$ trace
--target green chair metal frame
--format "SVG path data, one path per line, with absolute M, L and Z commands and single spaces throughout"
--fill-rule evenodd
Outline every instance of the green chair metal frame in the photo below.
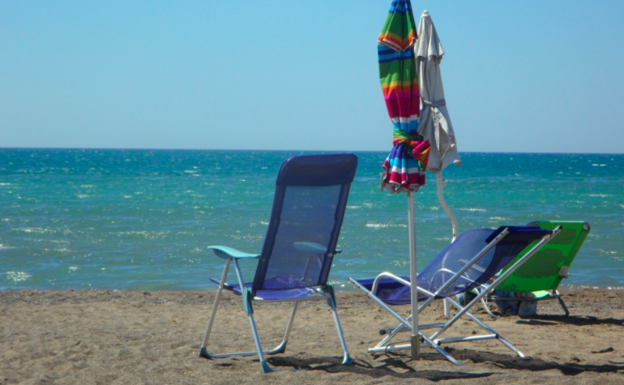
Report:
M 564 278 L 568 278 L 569 269 L 578 252 L 591 229 L 587 222 L 579 221 L 537 221 L 529 224 L 529 226 L 538 226 L 543 229 L 551 230 L 562 225 L 562 230 L 558 236 L 546 245 L 503 281 L 495 287 L 495 291 L 511 293 L 533 293 L 534 297 L 518 297 L 519 306 L 534 301 L 557 299 L 565 312 L 566 316 L 569 316 L 569 311 L 557 289 Z M 513 297 L 501 297 L 493 295 L 491 300 L 516 301 Z M 517 259 L 521 258 L 525 251 L 519 255 Z M 513 266 L 514 261 L 507 266 Z M 503 274 L 508 267 L 502 270 Z

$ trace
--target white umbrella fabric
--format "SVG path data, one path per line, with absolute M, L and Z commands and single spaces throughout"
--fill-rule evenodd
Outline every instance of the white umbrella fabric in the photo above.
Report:
M 429 158 L 427 170 L 436 174 L 439 201 L 452 222 L 453 234 L 453 241 L 458 234 L 457 221 L 445 201 L 443 195 L 443 181 L 441 173 L 448 165 L 453 164 L 461 165 L 461 161 L 458 153 L 455 136 L 446 103 L 440 68 L 440 63 L 445 53 L 433 22 L 426 9 L 421 15 L 415 52 L 417 56 L 421 102 L 420 120 L 418 133 L 430 142 Z

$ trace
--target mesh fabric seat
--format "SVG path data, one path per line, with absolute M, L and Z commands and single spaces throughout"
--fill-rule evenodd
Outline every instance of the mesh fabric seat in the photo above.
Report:
M 216 255 L 225 260 L 225 266 L 220 279 L 211 278 L 219 287 L 199 355 L 206 358 L 224 357 L 235 355 L 258 355 L 264 373 L 274 370 L 265 362 L 264 355 L 284 352 L 299 301 L 310 300 L 326 300 L 333 314 L 344 354 L 343 363 L 349 363 L 350 359 L 336 310 L 333 287 L 327 283 L 343 219 L 350 187 L 357 169 L 357 157 L 352 154 L 294 156 L 284 161 L 278 174 L 272 212 L 261 254 L 249 254 L 226 246 L 210 246 Z M 224 288 L 242 296 L 244 308 L 250 323 L 257 351 L 233 353 L 213 354 L 208 352 L 207 344 L 216 314 L 221 294 Z M 262 351 L 253 315 L 253 301 L 295 301 L 283 340 L 274 350 Z M 257 260 L 257 267 L 253 281 L 248 282 L 243 279 L 239 260 Z M 238 283 L 226 283 L 230 264 L 233 260 Z
M 484 229 L 472 230 L 462 234 L 444 250 L 417 276 L 419 305 L 418 310 L 419 315 L 433 300 L 446 299 L 457 309 L 457 314 L 445 323 L 419 325 L 419 335 L 425 346 L 433 347 L 451 361 L 459 365 L 462 365 L 439 346 L 442 344 L 490 339 L 497 339 L 521 356 L 525 356 L 508 341 L 468 310 L 490 291 L 482 291 L 473 301 L 463 306 L 451 298 L 456 295 L 480 287 L 494 278 L 499 271 L 513 260 L 527 247 L 532 248 L 527 254 L 508 269 L 507 275 L 511 273 L 548 242 L 560 229 L 544 230 L 537 227 L 517 227 L 509 226 L 494 230 Z M 389 342 L 401 331 L 411 331 L 410 318 L 401 317 L 391 306 L 406 305 L 411 302 L 409 278 L 397 276 L 391 273 L 385 272 L 372 279 L 357 280 L 349 278 L 352 283 L 363 291 L 401 322 L 396 328 L 384 331 L 388 335 L 368 352 L 382 352 L 401 349 L 409 349 L 411 345 L 394 345 Z M 485 330 L 487 334 L 441 338 L 440 335 L 450 329 L 457 320 L 464 315 L 474 321 Z M 422 330 L 434 329 L 434 333 L 429 335 Z M 499 283 L 506 275 L 498 278 Z
M 551 299 L 557 299 L 568 317 L 569 312 L 565 303 L 557 290 L 563 279 L 568 277 L 569 268 L 590 231 L 590 226 L 587 222 L 579 221 L 539 221 L 528 224 L 532 226 L 537 226 L 543 229 L 554 229 L 561 226 L 562 230 L 558 236 L 546 245 L 532 257 L 494 288 L 494 295 L 499 291 L 518 296 L 517 307 L 535 301 Z M 514 303 L 513 298 L 493 295 L 491 299 Z M 516 259 L 523 257 L 522 252 Z M 503 273 L 508 269 L 502 269 Z M 525 296 L 530 293 L 531 297 Z

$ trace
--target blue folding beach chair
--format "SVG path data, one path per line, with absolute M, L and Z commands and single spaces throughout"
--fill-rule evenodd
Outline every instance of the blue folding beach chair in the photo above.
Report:
M 343 364 L 351 363 L 336 309 L 333 287 L 327 282 L 339 235 L 344 215 L 351 183 L 357 169 L 357 157 L 352 154 L 293 156 L 284 162 L 278 174 L 272 212 L 263 248 L 261 254 L 249 254 L 225 246 L 209 246 L 218 257 L 225 259 L 225 265 L 221 279 L 210 278 L 219 286 L 200 352 L 201 357 L 209 358 L 250 355 L 258 355 L 263 373 L 274 371 L 265 361 L 264 354 L 284 353 L 299 301 L 326 300 L 332 312 L 344 353 Z M 243 306 L 250 323 L 257 351 L 233 353 L 213 354 L 208 352 L 207 344 L 223 288 L 242 296 Z M 262 350 L 253 315 L 253 301 L 295 301 L 283 340 L 275 349 L 268 351 Z M 253 282 L 245 283 L 239 265 L 239 260 L 257 259 L 257 268 Z M 226 282 L 229 266 L 233 260 L 238 283 L 232 284 Z
M 448 321 L 439 323 L 418 325 L 418 333 L 423 347 L 428 346 L 435 349 L 450 361 L 458 365 L 463 365 L 442 348 L 442 344 L 490 339 L 497 339 L 521 357 L 525 355 L 497 332 L 468 311 L 503 280 L 526 261 L 559 232 L 560 228 L 552 230 L 545 230 L 538 227 L 518 227 L 508 226 L 496 230 L 480 229 L 465 232 L 444 250 L 421 272 L 417 276 L 418 296 L 419 300 L 418 315 L 435 300 L 446 299 L 457 309 L 457 313 Z M 411 344 L 391 344 L 391 340 L 401 332 L 411 330 L 411 316 L 404 318 L 389 306 L 406 305 L 411 303 L 411 285 L 409 278 L 397 276 L 385 271 L 373 279 L 349 280 L 401 322 L 396 328 L 380 331 L 386 335 L 375 347 L 368 349 L 372 354 L 411 348 Z M 496 279 L 487 290 L 483 290 L 469 303 L 464 306 L 455 301 L 452 297 L 481 286 L 495 278 L 496 274 L 531 244 L 533 246 L 525 255 Z M 469 318 L 487 332 L 485 334 L 439 338 L 464 315 Z M 434 329 L 434 334 L 425 334 L 426 329 Z

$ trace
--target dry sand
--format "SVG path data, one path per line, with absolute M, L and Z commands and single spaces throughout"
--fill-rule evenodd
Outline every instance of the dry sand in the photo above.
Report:
M 556 301 L 541 302 L 538 307 L 539 316 L 529 319 L 512 316 L 491 320 L 481 309 L 475 312 L 530 357 L 522 360 L 496 340 L 451 345 L 447 349 L 466 366 L 460 367 L 447 361 L 431 349 L 423 349 L 421 360 L 413 361 L 405 354 L 369 355 L 366 350 L 379 340 L 377 329 L 395 325 L 394 321 L 362 294 L 337 292 L 338 310 L 354 365 L 341 365 L 341 350 L 330 313 L 323 301 L 301 304 L 287 351 L 268 360 L 280 372 L 262 375 L 256 357 L 244 357 L 207 360 L 197 356 L 214 297 L 214 292 L 28 291 L 0 291 L 0 384 L 319 384 L 342 383 L 365 384 L 425 383 L 431 382 L 483 384 L 503 383 L 576 384 L 624 384 L 624 291 L 594 290 L 573 290 L 562 293 L 572 315 L 566 318 Z M 253 349 L 253 340 L 239 298 L 227 293 L 224 297 L 209 346 L 211 353 L 223 347 L 236 350 Z M 288 304 L 257 304 L 255 308 L 260 335 L 267 349 L 279 341 L 289 313 Z M 420 319 L 429 322 L 441 317 L 440 305 Z M 469 334 L 476 329 L 474 322 L 460 320 L 458 326 Z

